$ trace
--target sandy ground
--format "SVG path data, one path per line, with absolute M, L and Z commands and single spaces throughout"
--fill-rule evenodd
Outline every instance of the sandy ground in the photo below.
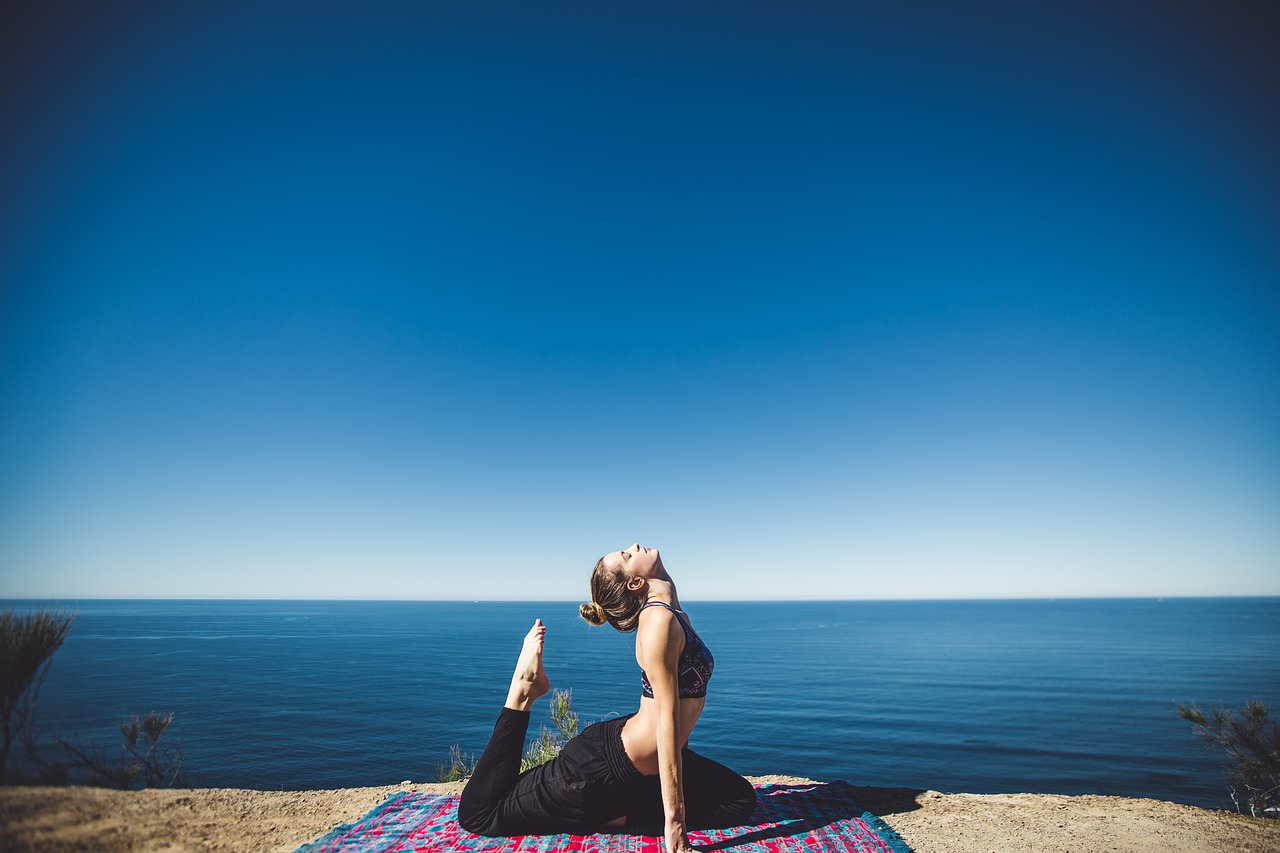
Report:
M 304 792 L 268 792 L 222 789 L 156 790 L 129 792 L 92 788 L 0 788 L 0 851 L 291 851 L 342 823 L 352 822 L 397 790 L 457 792 L 461 784 L 404 784 L 400 786 Z M 1206 851 L 1280 851 L 1280 822 L 1152 800 L 1096 796 L 946 794 L 904 789 L 858 788 L 865 805 L 892 825 L 918 853 L 989 853 L 993 851 L 1121 851 L 1128 853 L 1186 853 Z M 789 777 L 757 777 L 753 782 L 795 783 L 808 781 Z

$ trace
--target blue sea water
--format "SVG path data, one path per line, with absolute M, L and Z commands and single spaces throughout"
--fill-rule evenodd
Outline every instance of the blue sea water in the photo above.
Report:
M 780 773 L 871 785 L 974 792 L 1097 793 L 1152 797 L 1212 807 L 1229 807 L 1222 755 L 1206 748 L 1174 713 L 1173 701 L 1235 705 L 1257 696 L 1280 710 L 1280 598 L 1237 599 L 686 603 L 686 609 L 717 659 L 707 708 L 692 741 L 694 748 L 748 775 Z M 83 601 L 60 603 L 77 612 L 73 633 L 56 656 L 38 701 L 37 722 L 41 731 L 111 745 L 121 720 L 153 709 L 176 712 L 170 736 L 181 740 L 192 785 L 290 790 L 431 781 L 452 744 L 478 755 L 503 700 L 520 639 L 536 616 L 548 624 L 547 669 L 554 686 L 573 689 L 574 705 L 585 721 L 634 711 L 640 685 L 631 637 L 581 622 L 573 602 Z M 37 602 L 7 602 L 20 610 Z

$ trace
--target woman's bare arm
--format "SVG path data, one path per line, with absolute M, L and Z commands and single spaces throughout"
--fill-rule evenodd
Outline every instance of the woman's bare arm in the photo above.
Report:
M 642 665 L 652 687 L 656 709 L 656 738 L 658 766 L 665 817 L 665 835 L 668 853 L 682 853 L 693 850 L 687 836 L 682 779 L 681 748 L 685 740 L 681 728 L 677 673 L 678 660 L 685 641 L 683 631 L 672 613 L 660 611 L 648 616 L 639 627 Z

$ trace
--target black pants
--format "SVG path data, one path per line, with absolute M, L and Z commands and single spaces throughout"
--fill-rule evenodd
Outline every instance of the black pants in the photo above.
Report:
M 457 817 L 462 828 L 481 835 L 500 836 L 598 832 L 617 817 L 625 817 L 627 831 L 661 835 L 665 820 L 659 776 L 642 776 L 626 755 L 620 736 L 626 717 L 593 724 L 567 743 L 558 757 L 520 774 L 519 767 L 531 713 L 503 707 L 489 741 L 463 791 Z M 729 769 L 686 748 L 682 752 L 683 782 L 687 828 L 692 829 L 721 828 L 743 824 L 754 810 L 756 795 L 750 783 Z

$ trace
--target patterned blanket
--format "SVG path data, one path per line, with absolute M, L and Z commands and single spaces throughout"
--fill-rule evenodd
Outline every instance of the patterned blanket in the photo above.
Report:
M 395 794 L 353 824 L 339 826 L 321 838 L 299 848 L 297 853 L 366 853 L 469 851 L 481 853 L 662 853 L 663 847 L 658 837 L 629 834 L 555 835 L 490 838 L 462 831 L 456 820 L 458 797 L 408 792 Z M 701 850 L 731 853 L 911 853 L 910 848 L 886 823 L 857 804 L 851 787 L 841 781 L 828 784 L 800 786 L 767 785 L 758 787 L 758 804 L 749 824 L 728 829 L 690 832 L 690 841 Z

